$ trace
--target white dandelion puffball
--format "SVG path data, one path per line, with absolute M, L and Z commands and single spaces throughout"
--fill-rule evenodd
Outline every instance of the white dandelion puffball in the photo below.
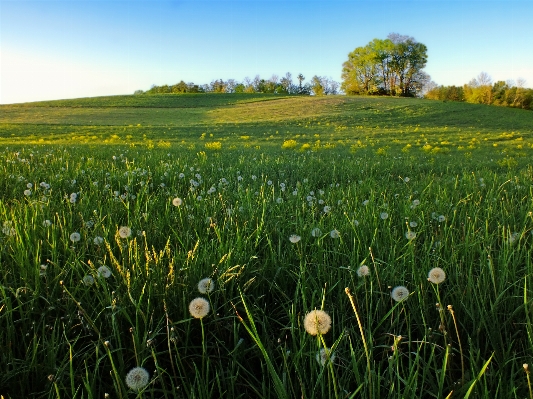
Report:
M 340 232 L 338 230 L 334 229 L 330 232 L 330 237 L 336 239 L 340 237 Z
M 416 221 L 411 221 L 409 224 L 410 227 L 412 228 L 416 228 L 418 224 L 417 223 Z
M 201 280 L 200 280 L 198 284 L 198 291 L 203 294 L 209 293 L 213 291 L 215 287 L 215 285 L 214 281 L 210 278 L 205 278 Z
M 320 237 L 322 235 L 322 231 L 317 227 L 316 227 L 311 230 L 311 236 L 314 237 Z
M 81 237 L 80 233 L 76 232 L 75 232 L 71 234 L 70 235 L 70 239 L 72 242 L 76 242 L 80 241 Z
M 47 219 L 48 220 L 44 220 L 43 225 L 45 227 L 49 227 L 53 224 L 52 223 L 51 221 Z
M 322 348 L 317 352 L 316 357 L 317 362 L 322 366 L 324 366 L 328 363 L 328 358 L 330 362 L 334 362 L 335 356 L 335 354 L 329 349 Z
M 27 196 L 31 196 L 32 192 L 31 190 L 27 189 L 25 190 L 24 191 L 24 195 Z
M 409 240 L 414 240 L 412 239 L 416 238 L 416 233 L 412 231 L 408 231 L 405 233 L 405 237 Z
M 324 206 L 323 210 L 324 214 L 325 212 L 326 214 L 331 212 L 331 207 L 329 206 Z
M 369 200 L 364 200 L 362 204 L 366 206 L 369 204 Z
M 435 284 L 439 284 L 446 280 L 446 274 L 443 269 L 439 268 L 440 267 L 435 267 L 430 270 L 428 274 L 428 281 Z
M 94 279 L 91 275 L 87 275 L 83 277 L 83 283 L 88 286 L 94 284 Z
M 319 334 L 324 335 L 330 330 L 331 326 L 331 319 L 329 315 L 325 311 L 321 310 L 314 310 L 308 313 L 307 313 L 304 319 L 304 327 L 307 332 L 311 335 L 315 336 Z
M 294 244 L 299 242 L 301 239 L 302 238 L 298 235 L 294 234 L 289 237 L 290 242 Z
M 446 219 L 447 218 L 443 215 L 439 215 L 441 216 L 438 216 L 438 222 L 444 222 Z
M 421 202 L 417 199 L 413 200 L 412 203 L 413 207 L 415 207 L 419 205 L 420 203 Z
M 388 213 L 384 212 L 383 211 L 380 215 L 380 218 L 383 220 L 387 219 L 389 217 Z
M 97 236 L 93 239 L 94 244 L 97 245 L 101 245 L 104 241 L 103 237 Z
M 400 302 L 408 298 L 409 294 L 409 290 L 406 287 L 402 286 L 397 286 L 392 290 L 391 295 L 392 299 L 393 299 L 398 302 Z
M 112 275 L 111 271 L 107 266 L 103 265 L 97 269 L 97 273 L 99 277 L 108 278 Z
M 122 238 L 126 238 L 130 237 L 132 233 L 131 228 L 130 228 L 127 226 L 121 226 L 118 232 L 120 237 Z
M 182 205 L 183 202 L 181 198 L 177 197 L 173 199 L 172 204 L 177 207 Z
M 140 391 L 143 388 L 148 385 L 149 381 L 149 374 L 147 370 L 141 367 L 135 367 L 129 371 L 126 377 L 125 381 L 127 386 L 131 389 L 136 392 Z
M 406 177 L 403 179 L 405 183 L 409 182 L 410 180 L 410 178 L 408 177 Z
M 205 299 L 201 297 L 197 297 L 190 302 L 189 307 L 189 311 L 192 316 L 196 318 L 201 318 L 206 317 L 210 310 L 210 306 L 209 302 Z
M 359 277 L 364 277 L 369 275 L 370 271 L 369 267 L 367 265 L 363 265 L 359 267 L 356 272 Z

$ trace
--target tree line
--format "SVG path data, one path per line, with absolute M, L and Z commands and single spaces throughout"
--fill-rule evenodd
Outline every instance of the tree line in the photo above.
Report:
M 305 82 L 305 78 L 301 73 L 296 76 L 296 81 L 293 80 L 292 74 L 288 72 L 281 79 L 278 75 L 274 75 L 269 79 L 263 79 L 258 75 L 253 79 L 247 77 L 241 82 L 231 79 L 226 80 L 220 79 L 214 80 L 207 84 L 186 83 L 182 80 L 174 85 L 164 85 L 160 86 L 154 85 L 147 91 L 137 90 L 134 94 L 159 94 L 172 93 L 176 94 L 187 93 L 265 93 L 280 94 L 303 95 L 330 95 L 339 94 L 339 83 L 330 78 L 314 75 L 309 82 Z
M 519 108 L 533 110 L 533 89 L 529 89 L 525 87 L 526 83 L 524 79 L 519 79 L 515 82 L 511 80 L 493 82 L 492 78 L 486 72 L 482 72 L 468 83 L 461 86 L 448 86 L 438 85 L 432 82 L 428 87 L 424 97 L 428 99 L 447 101 L 454 101 L 492 105 Z

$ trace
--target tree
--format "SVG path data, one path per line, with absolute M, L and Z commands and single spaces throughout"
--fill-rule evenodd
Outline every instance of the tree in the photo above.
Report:
M 422 71 L 427 62 L 427 47 L 423 44 L 418 42 L 412 37 L 391 33 L 386 40 L 375 39 L 364 47 L 358 47 L 348 55 L 348 60 L 343 64 L 341 88 L 348 94 L 386 94 L 402 96 L 414 96 L 420 93 L 426 83 L 430 81 L 429 75 Z
M 492 104 L 493 100 L 492 85 L 492 78 L 485 72 L 481 72 L 478 77 L 473 79 L 466 85 L 464 87 L 465 100 L 470 103 L 488 104 Z
M 321 96 L 326 94 L 325 92 L 325 88 L 323 83 L 323 79 L 315 75 L 311 80 L 311 89 L 313 94 L 317 96 Z
M 302 94 L 303 90 L 302 83 L 305 79 L 305 77 L 300 73 L 297 77 L 297 78 L 299 82 L 299 88 L 298 93 L 301 94 Z
M 343 79 L 343 90 L 348 94 L 370 94 L 376 92 L 378 87 L 378 74 L 379 76 L 378 65 L 376 62 L 376 55 L 372 48 L 368 46 L 355 48 L 355 50 L 348 55 L 348 60 L 343 65 L 342 77 Z

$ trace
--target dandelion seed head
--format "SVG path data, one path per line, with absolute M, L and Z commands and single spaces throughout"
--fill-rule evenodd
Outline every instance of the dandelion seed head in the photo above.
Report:
M 316 227 L 311 230 L 311 236 L 314 237 L 320 237 L 322 235 L 322 231 L 317 227 Z
M 126 377 L 125 381 L 127 386 L 134 391 L 137 392 L 149 384 L 149 374 L 147 370 L 141 367 L 135 367 L 129 371 Z
M 80 233 L 76 232 L 74 232 L 70 234 L 70 239 L 72 242 L 76 242 L 80 241 L 81 237 Z
M 183 202 L 181 198 L 177 197 L 173 199 L 172 204 L 177 207 L 182 205 Z
M 25 191 L 24 189 L 24 195 L 27 196 L 31 196 L 32 192 L 30 189 L 26 189 Z
M 438 222 L 444 222 L 446 219 L 447 218 L 443 215 L 439 215 L 441 216 L 438 216 Z
M 48 220 L 44 220 L 43 222 L 43 226 L 45 227 L 49 227 L 53 224 L 52 223 L 51 221 L 47 219 Z
M 120 237 L 124 239 L 130 237 L 132 233 L 131 228 L 127 226 L 121 226 L 118 232 Z
M 338 230 L 334 229 L 330 232 L 330 237 L 336 239 L 340 237 L 340 232 Z
M 308 313 L 307 313 L 304 319 L 304 327 L 307 332 L 311 335 L 315 336 L 319 334 L 324 335 L 330 330 L 331 326 L 331 319 L 329 315 L 325 311 L 321 310 L 314 310 Z
M 324 214 L 325 212 L 326 214 L 331 212 L 331 207 L 329 206 L 324 206 L 323 210 Z
M 321 348 L 317 353 L 316 355 L 316 359 L 318 363 L 322 366 L 325 366 L 328 361 L 329 357 L 329 361 L 333 363 L 335 358 L 335 354 L 329 349 L 328 348 L 327 352 L 325 348 Z
M 94 244 L 97 245 L 101 245 L 104 241 L 103 237 L 97 236 L 93 239 Z
M 391 295 L 392 299 L 398 302 L 400 302 L 408 298 L 409 294 L 409 290 L 406 287 L 402 286 L 398 286 L 392 289 Z
M 302 238 L 298 235 L 294 234 L 289 237 L 290 242 L 294 244 L 299 242 L 301 239 Z
M 97 269 L 97 273 L 99 277 L 108 278 L 112 275 L 111 271 L 107 266 L 103 265 Z
M 364 277 L 369 275 L 370 274 L 370 270 L 368 266 L 367 265 L 363 265 L 359 267 L 356 272 L 359 277 Z
M 416 228 L 418 224 L 417 223 L 416 221 L 411 221 L 409 224 L 410 227 L 412 228 Z
M 85 275 L 82 280 L 84 284 L 88 286 L 94 284 L 94 278 L 90 275 Z
M 201 318 L 206 317 L 210 310 L 210 305 L 208 301 L 205 299 L 201 297 L 197 297 L 190 302 L 189 307 L 189 311 L 192 316 L 196 318 Z
M 214 281 L 210 278 L 205 278 L 201 280 L 200 280 L 198 284 L 198 291 L 203 294 L 209 293 L 213 291 L 215 287 L 215 285 Z
M 388 213 L 384 212 L 383 211 L 380 215 L 380 218 L 383 220 L 387 219 L 389 217 Z
M 439 284 L 443 282 L 446 278 L 446 274 L 443 269 L 439 268 L 440 267 L 435 267 L 430 270 L 428 274 L 428 281 L 435 284 Z
M 416 233 L 412 231 L 411 232 L 410 230 L 405 233 L 405 237 L 409 240 L 414 240 L 412 239 L 416 238 Z

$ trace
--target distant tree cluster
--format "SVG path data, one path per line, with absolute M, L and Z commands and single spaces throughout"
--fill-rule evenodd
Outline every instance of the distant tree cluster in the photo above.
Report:
M 385 95 L 390 95 L 410 97 L 420 95 L 424 87 L 431 79 L 423 70 L 427 62 L 427 47 L 423 44 L 416 41 L 413 37 L 401 35 L 396 33 L 390 33 L 386 39 L 375 39 L 363 47 L 358 47 L 348 55 L 348 60 L 343 63 L 341 88 L 348 94 Z
M 215 80 L 208 84 L 199 85 L 182 81 L 173 85 L 152 86 L 146 93 L 138 89 L 134 94 L 156 94 L 173 93 L 177 94 L 184 93 L 261 93 L 311 95 L 318 95 L 316 96 L 339 94 L 339 83 L 330 78 L 314 75 L 310 81 L 304 84 L 305 78 L 301 73 L 296 78 L 297 82 L 293 81 L 292 73 L 286 73 L 285 77 L 274 75 L 269 79 L 263 79 L 258 75 L 253 79 L 246 77 L 241 83 L 233 79 L 225 80 L 221 79 Z
M 432 82 L 428 90 L 425 94 L 425 98 L 444 101 L 459 101 L 473 103 L 511 107 L 533 110 L 533 89 L 529 89 L 525 87 L 526 83 L 524 79 L 519 79 L 515 82 L 510 80 L 505 82 L 501 81 L 493 82 L 491 77 L 487 73 L 483 72 L 463 86 L 439 86 Z

